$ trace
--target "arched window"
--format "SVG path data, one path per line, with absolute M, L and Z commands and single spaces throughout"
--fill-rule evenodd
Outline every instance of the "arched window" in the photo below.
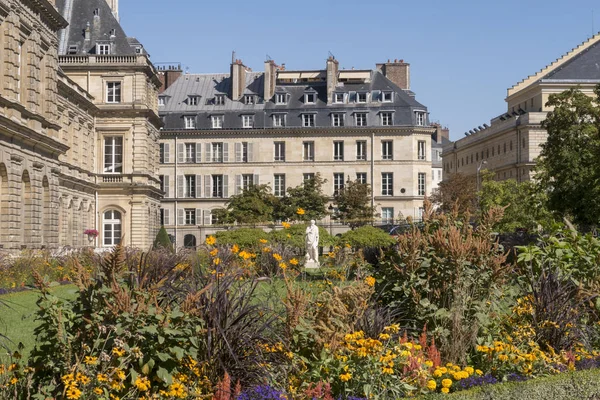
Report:
M 48 178 L 44 175 L 42 182 L 42 192 L 41 225 L 41 245 L 49 245 L 50 238 L 53 227 L 50 221 L 51 205 L 50 190 Z
M 103 213 L 103 242 L 104 246 L 112 246 L 120 244 L 121 240 L 122 225 L 121 220 L 121 213 L 116 210 L 109 210 Z
M 196 239 L 195 235 L 189 234 L 188 234 L 184 236 L 184 247 L 187 248 L 191 248 L 195 249 L 196 247 Z
M 8 176 L 7 169 L 5 164 L 0 164 L 0 242 L 5 246 L 3 247 L 8 247 L 9 237 L 9 217 L 10 219 L 9 210 L 9 203 L 8 199 L 9 193 Z

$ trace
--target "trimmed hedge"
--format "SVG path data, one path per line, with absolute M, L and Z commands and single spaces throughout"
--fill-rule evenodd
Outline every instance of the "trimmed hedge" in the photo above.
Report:
M 570 372 L 548 377 L 534 379 L 524 382 L 517 383 L 515 382 L 486 385 L 474 389 L 457 392 L 449 395 L 436 394 L 419 397 L 423 399 L 482 400 L 513 400 L 517 399 L 538 400 L 562 400 L 585 399 L 600 399 L 600 368 L 582 371 Z

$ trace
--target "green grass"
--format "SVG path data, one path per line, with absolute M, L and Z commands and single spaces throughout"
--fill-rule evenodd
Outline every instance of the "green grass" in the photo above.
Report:
M 36 290 L 26 290 L 28 291 L 16 292 L 0 296 L 0 335 L 4 335 L 7 338 L 0 338 L 0 344 L 6 345 L 11 351 L 16 350 L 19 342 L 23 343 L 24 346 L 23 355 L 26 359 L 33 348 L 35 343 L 34 330 L 38 324 L 35 320 L 37 308 L 36 302 L 40 293 Z M 63 299 L 71 299 L 75 298 L 77 288 L 73 285 L 65 285 L 51 288 L 51 292 L 56 296 Z

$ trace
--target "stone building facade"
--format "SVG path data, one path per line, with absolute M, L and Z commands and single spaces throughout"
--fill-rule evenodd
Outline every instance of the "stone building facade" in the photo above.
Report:
M 443 149 L 443 160 L 444 176 L 454 173 L 477 176 L 477 172 L 486 169 L 494 172 L 497 180 L 512 179 L 522 181 L 532 179 L 536 159 L 540 153 L 542 144 L 546 141 L 547 133 L 540 125 L 552 108 L 546 105 L 550 95 L 578 86 L 585 94 L 592 95 L 596 85 L 600 83 L 600 70 L 596 67 L 600 61 L 600 34 L 592 37 L 539 71 L 508 89 L 507 110 L 500 115 L 492 119 L 490 125 L 484 124 L 466 132 L 464 138 L 448 144 Z
M 157 96 L 160 80 L 141 44 L 125 35 L 117 20 L 118 12 L 104 0 L 0 0 L 0 40 L 4 45 L 0 50 L 0 104 L 0 245 L 5 249 L 95 245 L 110 246 L 124 240 L 124 244 L 148 248 L 158 229 L 160 190 L 158 176 L 158 135 L 160 124 L 157 107 Z M 84 229 L 96 229 L 101 233 L 97 241 L 89 241 Z
M 165 124 L 161 133 L 160 176 L 165 195 L 162 205 L 162 219 L 170 234 L 176 237 L 177 245 L 198 243 L 217 229 L 212 210 L 224 207 L 229 197 L 240 192 L 250 184 L 269 184 L 275 196 L 283 196 L 287 188 L 298 186 L 307 178 L 318 173 L 328 181 L 323 188 L 326 195 L 331 196 L 349 180 L 359 180 L 369 183 L 374 191 L 371 200 L 384 223 L 390 223 L 400 215 L 420 218 L 425 195 L 430 191 L 432 180 L 432 135 L 435 129 L 429 125 L 427 108 L 416 101 L 409 87 L 409 64 L 399 61 L 378 64 L 375 70 L 341 70 L 336 59 L 328 58 L 325 69 L 294 71 L 277 66 L 273 61 L 266 61 L 262 72 L 253 72 L 239 60 L 232 62 L 229 74 L 182 74 L 177 67 L 168 67 L 160 71 L 164 82 L 173 82 L 159 97 L 159 113 Z

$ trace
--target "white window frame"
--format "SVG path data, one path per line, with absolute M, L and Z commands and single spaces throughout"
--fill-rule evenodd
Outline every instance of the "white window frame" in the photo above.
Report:
M 334 173 L 333 176 L 333 193 L 335 194 L 340 190 L 344 188 L 344 177 L 345 179 L 344 173 Z
M 357 141 L 356 142 L 356 160 L 362 161 L 367 160 L 367 141 L 363 140 L 359 140 Z
M 274 161 L 277 162 L 285 162 L 285 142 L 279 141 L 275 142 L 274 143 Z
M 104 136 L 103 146 L 104 155 L 103 164 L 103 174 L 123 174 L 123 157 L 124 153 L 123 149 L 124 143 L 123 136 Z M 107 157 L 111 157 L 110 158 L 107 163 Z M 107 148 L 108 148 L 110 152 L 107 152 Z M 120 153 L 118 150 L 120 147 Z
M 426 160 L 426 141 L 418 141 L 417 146 L 418 144 L 418 160 Z
M 247 105 L 255 105 L 256 103 L 255 95 L 244 95 L 244 103 Z
M 96 54 L 101 55 L 110 55 L 111 51 L 110 50 L 110 44 L 104 43 L 99 43 L 97 44 L 96 45 Z
M 354 114 L 355 116 L 355 126 L 367 126 L 367 119 L 368 113 L 364 112 L 358 112 Z
M 273 127 L 285 127 L 286 125 L 286 114 L 280 113 L 276 113 L 272 114 L 272 119 Z
M 106 81 L 106 103 L 115 104 L 121 103 L 122 97 L 121 91 L 122 87 L 122 81 Z
M 420 196 L 425 196 L 426 194 L 426 173 L 418 173 L 418 193 L 416 193 Z
M 380 122 L 381 126 L 393 126 L 393 112 L 389 111 L 390 112 L 381 112 L 380 115 Z
M 333 144 L 333 157 L 334 161 L 344 161 L 344 141 L 334 141 Z
M 366 172 L 357 172 L 356 175 L 356 181 L 360 182 L 358 183 L 362 183 L 366 184 L 368 179 L 367 174 Z
M 287 104 L 287 93 L 276 93 L 275 96 L 275 104 L 278 105 L 283 105 Z
M 382 172 L 381 175 L 381 195 L 384 196 L 393 196 L 393 173 L 391 172 Z
M 254 175 L 252 174 L 242 174 L 241 177 L 241 188 L 242 190 L 246 190 L 252 185 L 254 185 Z
M 381 97 L 381 101 L 386 103 L 391 102 L 393 102 L 394 91 L 382 91 Z M 389 95 L 389 99 L 386 99 L 386 96 Z
M 242 127 L 247 129 L 249 128 L 253 128 L 254 126 L 254 115 L 242 115 Z
M 334 96 L 333 102 L 337 104 L 342 104 L 344 103 L 345 95 L 343 92 L 335 92 L 333 96 Z
M 314 174 L 316 173 L 303 173 L 303 182 L 305 182 L 311 179 L 314 179 L 316 175 Z
M 393 223 L 394 217 L 394 208 L 392 207 L 382 207 L 382 213 L 381 211 L 382 219 L 382 223 L 385 224 L 389 224 Z
M 200 96 L 189 96 L 188 105 L 192 106 L 196 106 L 199 105 L 200 101 Z
M 183 197 L 186 198 L 193 198 L 197 197 L 196 188 L 197 186 L 196 175 L 192 174 L 185 174 L 184 177 Z
M 166 104 L 165 97 L 163 96 L 159 96 L 158 99 L 158 105 L 159 107 L 167 105 Z
M 122 226 L 122 215 L 120 211 L 114 209 L 103 211 L 102 218 L 102 222 L 103 244 L 104 247 L 111 247 L 121 244 L 121 236 L 123 231 Z
M 214 105 L 218 105 L 220 106 L 225 104 L 225 95 L 223 94 L 217 94 L 219 95 L 215 95 L 214 101 Z
M 211 175 L 212 184 L 211 187 L 211 197 L 214 198 L 224 198 L 224 176 L 222 175 Z
M 196 146 L 200 144 L 186 142 L 188 143 L 184 143 L 184 163 L 195 163 L 196 161 Z
M 196 225 L 196 209 L 194 208 L 184 208 L 184 224 L 187 225 Z
M 284 197 L 286 189 L 285 187 L 286 185 L 285 181 L 286 179 L 285 174 L 274 174 L 274 176 L 273 193 L 275 197 Z
M 311 113 L 304 113 L 306 114 L 302 114 L 302 126 L 305 127 L 315 127 L 316 125 L 316 119 L 315 114 Z
M 416 126 L 425 126 L 426 116 L 426 112 L 422 111 L 415 111 L 415 122 Z
M 196 127 L 196 125 L 195 116 L 184 116 L 185 129 L 195 129 Z
M 343 113 L 332 113 L 331 116 L 332 126 L 335 127 L 343 127 L 344 125 L 345 114 Z
M 224 119 L 224 115 L 211 115 L 211 125 L 212 129 L 222 129 L 223 127 Z
M 311 92 L 309 93 L 305 93 L 304 96 L 304 103 L 307 104 L 316 104 L 317 94 L 318 93 Z M 312 98 L 312 101 L 308 99 Z
M 363 104 L 367 103 L 368 101 L 368 92 L 356 92 L 356 103 Z M 361 100 L 361 96 L 364 96 L 364 101 Z
M 384 160 L 393 160 L 393 141 L 391 140 L 382 140 L 381 143 L 382 148 L 381 152 L 381 159 Z
M 315 160 L 315 142 L 313 141 L 304 141 L 303 144 L 303 161 L 307 162 L 311 162 Z
M 217 163 L 223 163 L 224 161 L 224 143 L 222 142 L 212 142 L 211 145 L 211 161 Z

